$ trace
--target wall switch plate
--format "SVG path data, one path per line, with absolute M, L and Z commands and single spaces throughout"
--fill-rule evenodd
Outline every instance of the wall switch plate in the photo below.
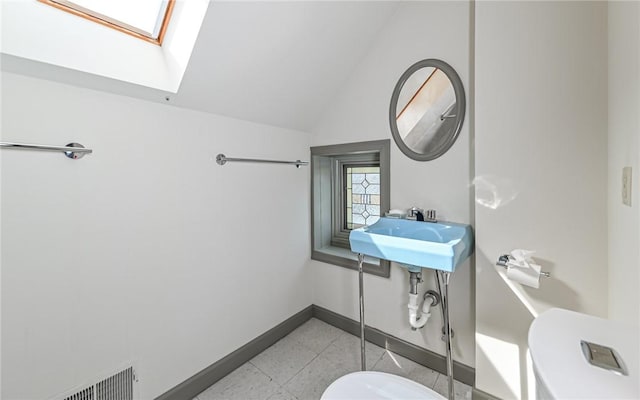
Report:
M 632 172 L 632 167 L 624 167 L 622 175 L 622 202 L 624 205 L 631 206 L 631 194 Z

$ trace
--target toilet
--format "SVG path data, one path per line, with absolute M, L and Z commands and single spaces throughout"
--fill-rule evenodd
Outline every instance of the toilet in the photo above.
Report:
M 529 330 L 528 341 L 536 383 L 536 399 L 640 399 L 640 371 L 639 367 L 640 339 L 638 327 L 562 309 L 553 308 L 539 315 L 533 322 Z M 614 349 L 615 356 L 624 372 L 619 372 L 593 365 L 587 361 L 587 355 L 591 353 L 580 341 L 589 342 Z M 591 346 L 597 356 L 596 362 L 605 360 L 609 354 L 598 346 Z
M 321 400 L 336 400 L 340 399 L 344 400 L 348 399 L 353 400 L 396 399 L 446 400 L 446 398 L 431 389 L 405 378 L 393 374 L 370 371 L 362 371 L 345 375 L 333 382 L 323 393 Z

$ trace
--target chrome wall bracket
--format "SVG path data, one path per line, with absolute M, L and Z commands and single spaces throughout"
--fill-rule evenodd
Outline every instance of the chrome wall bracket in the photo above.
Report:
M 75 159 L 79 159 L 83 157 L 88 153 L 92 153 L 92 150 L 85 151 L 73 150 L 65 150 L 64 153 L 68 158 Z M 78 149 L 84 149 L 84 146 L 78 143 L 73 142 L 66 145 L 67 148 Z

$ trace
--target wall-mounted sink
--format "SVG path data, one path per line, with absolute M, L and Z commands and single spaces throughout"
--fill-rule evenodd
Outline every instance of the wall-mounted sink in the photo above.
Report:
M 370 226 L 352 230 L 349 238 L 352 251 L 358 253 L 403 264 L 411 271 L 419 271 L 419 267 L 453 272 L 457 266 L 471 255 L 473 248 L 473 235 L 470 225 L 447 222 L 428 222 L 382 217 L 374 224 Z

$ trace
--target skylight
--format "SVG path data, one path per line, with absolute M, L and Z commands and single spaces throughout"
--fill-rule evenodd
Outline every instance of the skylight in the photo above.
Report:
M 171 14 L 175 0 L 76 0 L 72 1 L 66 0 L 38 0 L 38 1 L 107 26 L 147 41 L 161 45 Z
M 185 72 L 201 27 L 210 4 L 209 0 L 168 1 L 164 20 L 165 34 L 160 33 L 157 40 L 150 39 L 135 33 L 107 28 L 105 23 L 96 23 L 88 17 L 77 17 L 75 12 L 64 12 L 43 0 L 0 0 L 0 52 L 3 64 L 1 69 L 14 68 L 13 72 L 26 71 L 38 71 L 42 78 L 68 83 L 76 70 L 82 73 L 72 78 L 80 85 L 102 90 L 130 90 L 138 93 L 139 88 L 119 84 L 111 85 L 105 78 L 171 93 L 177 93 Z M 56 68 L 48 68 L 47 64 L 71 70 L 61 74 Z M 171 13 L 171 26 L 166 30 L 166 20 Z M 130 0 L 127 6 L 136 4 L 142 0 Z M 109 2 L 128 3 L 123 0 L 103 0 Z M 89 75 L 95 75 L 102 78 L 94 79 Z M 150 96 L 159 94 L 149 92 Z M 164 94 L 159 98 L 164 100 Z

